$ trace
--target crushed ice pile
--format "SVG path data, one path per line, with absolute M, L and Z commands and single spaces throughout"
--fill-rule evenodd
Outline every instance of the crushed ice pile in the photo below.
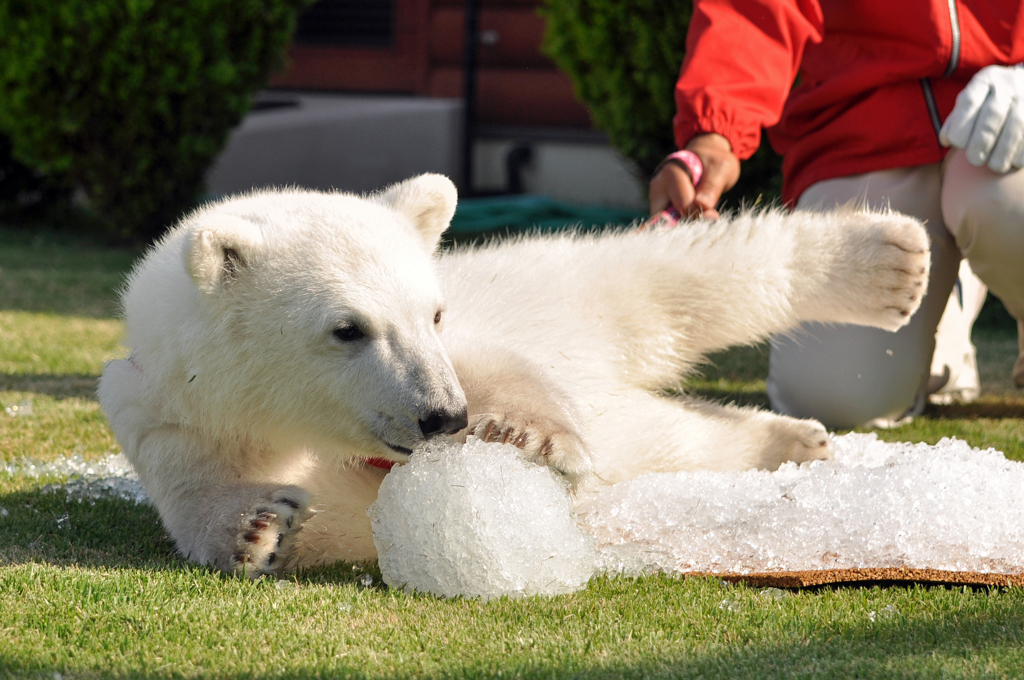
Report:
M 23 459 L 10 463 L 0 463 L 0 472 L 34 478 L 62 477 L 67 478 L 67 482 L 46 484 L 42 488 L 43 493 L 65 492 L 70 500 L 95 502 L 99 498 L 115 498 L 140 504 L 148 502 L 148 496 L 128 460 L 122 454 L 110 455 L 97 461 L 88 462 L 78 453 L 69 457 L 59 456 L 52 462 L 44 462 L 33 459 Z
M 583 588 L 595 573 L 596 541 L 578 527 L 564 486 L 549 469 L 531 464 L 512 445 L 486 444 L 472 437 L 464 446 L 436 439 L 416 451 L 407 465 L 394 467 L 384 480 L 377 500 L 369 509 L 380 569 L 387 585 L 444 596 L 494 597 L 568 593 Z
M 600 540 L 605 569 L 630 573 L 642 571 L 737 573 L 831 569 L 904 567 L 988 573 L 1024 573 L 1024 464 L 1008 460 L 995 449 L 979 450 L 959 440 L 944 439 L 935 445 L 881 442 L 872 434 L 849 434 L 833 438 L 836 459 L 802 466 L 787 463 L 776 472 L 750 471 L 738 473 L 667 473 L 644 476 L 610 488 L 587 499 L 577 507 L 581 523 Z
M 396 466 L 382 485 L 380 497 L 370 511 L 383 577 L 388 584 L 436 594 L 493 597 L 502 595 L 555 594 L 583 587 L 594 573 L 694 572 L 721 573 L 903 567 L 990 573 L 1024 573 L 1024 464 L 1010 461 L 994 449 L 978 450 L 961 441 L 944 439 L 936 445 L 880 442 L 873 433 L 834 436 L 835 460 L 800 466 L 788 464 L 776 471 L 662 473 L 647 475 L 580 498 L 574 514 L 565 491 L 544 469 L 531 466 L 509 445 L 438 442 L 415 452 L 407 466 Z M 600 544 L 596 560 L 592 545 L 578 530 L 577 523 Z

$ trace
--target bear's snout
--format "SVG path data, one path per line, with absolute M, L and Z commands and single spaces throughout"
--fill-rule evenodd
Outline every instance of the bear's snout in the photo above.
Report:
M 440 434 L 454 434 L 468 426 L 468 410 L 464 407 L 457 411 L 439 410 L 431 412 L 419 420 L 419 426 L 424 438 L 429 439 Z

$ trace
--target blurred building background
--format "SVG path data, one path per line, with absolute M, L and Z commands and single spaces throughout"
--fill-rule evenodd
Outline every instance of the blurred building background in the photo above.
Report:
M 286 70 L 276 74 L 209 174 L 210 191 L 228 193 L 266 185 L 293 185 L 364 192 L 425 171 L 442 172 L 457 181 L 464 196 L 529 193 L 573 203 L 642 209 L 646 202 L 644 188 L 633 166 L 609 145 L 604 135 L 593 128 L 587 109 L 574 97 L 570 81 L 540 50 L 545 21 L 537 12 L 540 0 L 319 0 L 301 16 Z M 478 45 L 467 54 L 466 16 Z M 475 71 L 474 90 L 467 99 L 465 73 Z M 472 115 L 467 118 L 467 101 L 472 102 Z

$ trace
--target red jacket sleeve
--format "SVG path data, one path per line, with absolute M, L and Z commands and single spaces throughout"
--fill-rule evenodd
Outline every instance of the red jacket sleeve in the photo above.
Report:
M 807 42 L 820 42 L 823 32 L 822 12 L 818 0 L 703 0 L 695 3 L 687 37 L 686 54 L 675 90 L 677 110 L 673 125 L 676 144 L 680 149 L 696 134 L 714 132 L 726 136 L 739 159 L 749 158 L 759 147 L 761 128 L 777 124 L 801 62 Z

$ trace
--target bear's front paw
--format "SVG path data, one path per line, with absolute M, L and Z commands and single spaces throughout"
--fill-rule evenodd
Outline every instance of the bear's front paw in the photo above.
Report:
M 487 442 L 509 443 L 523 450 L 527 458 L 535 463 L 548 466 L 563 475 L 574 489 L 593 473 L 593 467 L 585 443 L 573 428 L 552 420 L 518 414 L 481 414 L 471 418 L 467 433 Z
M 306 520 L 314 514 L 308 507 L 309 493 L 297 487 L 285 487 L 274 492 L 265 501 L 255 505 L 251 511 L 242 515 L 234 546 L 232 547 L 230 570 L 250 578 L 255 578 L 287 568 L 294 555 L 296 536 Z
M 772 419 L 770 426 L 770 434 L 758 468 L 774 470 L 786 462 L 802 463 L 817 460 L 830 460 L 833 456 L 831 439 L 825 427 L 816 420 L 801 420 L 784 416 L 780 416 Z
M 875 228 L 867 242 L 861 245 L 861 260 L 857 265 L 855 276 L 861 280 L 858 285 L 851 286 L 850 290 L 867 290 L 862 297 L 868 322 L 893 332 L 903 326 L 920 305 L 928 284 L 930 264 L 930 251 L 927 235 L 916 221 L 900 215 L 894 215 Z

